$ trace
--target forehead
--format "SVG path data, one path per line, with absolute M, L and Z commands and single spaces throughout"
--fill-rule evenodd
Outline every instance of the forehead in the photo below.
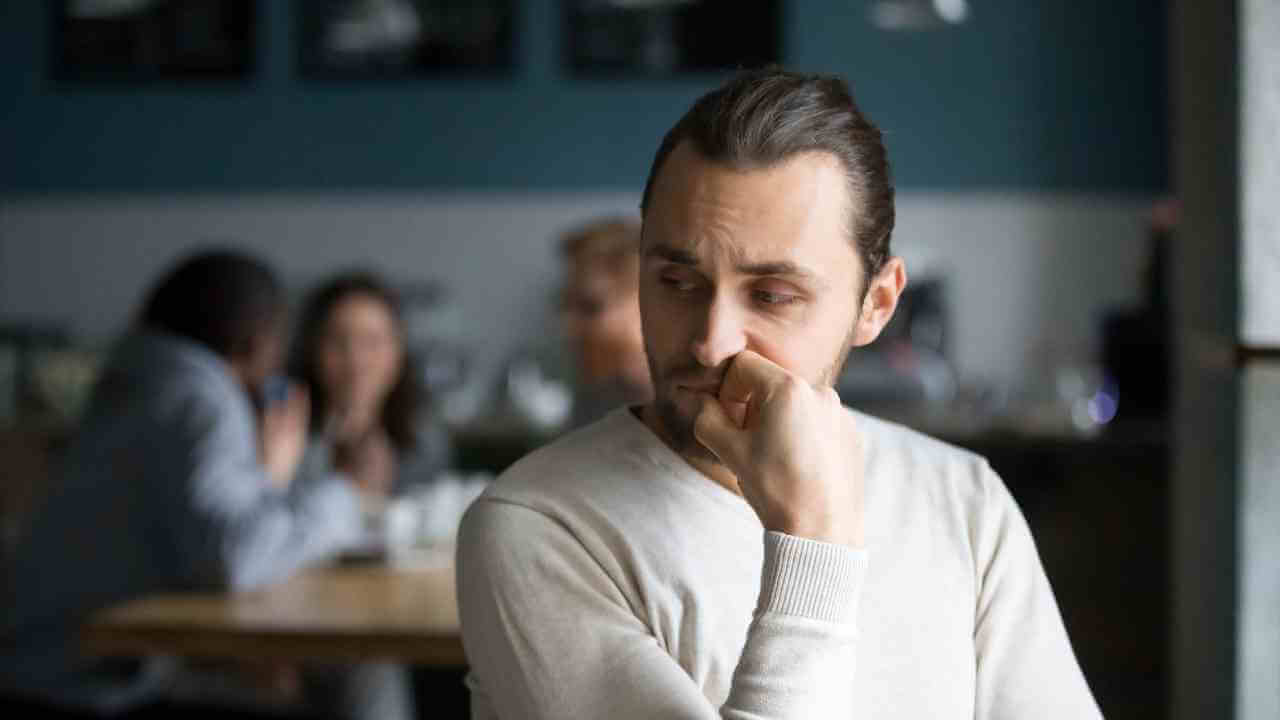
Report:
M 657 241 L 701 255 L 709 253 L 724 254 L 736 262 L 766 262 L 786 258 L 794 260 L 806 256 L 819 265 L 836 261 L 842 266 L 858 262 L 848 236 L 848 191 L 842 164 L 834 155 L 822 152 L 800 153 L 772 167 L 738 170 L 708 160 L 687 141 L 673 151 L 660 170 L 645 219 L 645 247 Z
M 330 311 L 327 318 L 330 325 L 360 324 L 393 325 L 394 319 L 391 309 L 381 298 L 367 293 L 356 292 L 347 295 L 336 301 Z

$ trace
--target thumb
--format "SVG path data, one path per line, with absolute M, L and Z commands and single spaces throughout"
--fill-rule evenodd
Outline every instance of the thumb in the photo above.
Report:
M 746 456 L 747 434 L 736 424 L 716 397 L 703 396 L 700 410 L 694 421 L 693 433 L 696 440 L 720 459 L 720 461 L 731 467 L 739 467 Z

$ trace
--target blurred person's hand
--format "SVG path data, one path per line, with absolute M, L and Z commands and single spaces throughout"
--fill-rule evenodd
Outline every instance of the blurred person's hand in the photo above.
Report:
M 863 443 L 849 413 L 843 408 L 834 388 L 817 388 L 753 351 L 743 351 L 734 358 L 716 396 L 706 393 L 694 426 L 695 437 L 736 475 L 742 495 L 755 510 L 765 529 L 810 539 L 858 547 L 863 543 Z
M 280 490 L 288 489 L 306 448 L 310 412 L 310 399 L 306 389 L 291 382 L 284 402 L 268 406 L 264 409 L 261 427 L 262 459 L 267 470 L 273 487 Z
M 385 498 L 391 494 L 397 468 L 396 454 L 386 433 L 379 431 L 367 433 L 354 442 L 337 447 L 338 455 L 337 464 L 350 478 L 357 490 L 372 498 Z

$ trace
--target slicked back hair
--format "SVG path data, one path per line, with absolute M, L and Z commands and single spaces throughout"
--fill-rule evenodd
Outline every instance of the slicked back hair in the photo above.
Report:
M 655 182 L 667 157 L 686 139 L 707 160 L 737 170 L 768 169 L 805 152 L 832 153 L 842 164 L 847 182 L 849 205 L 848 230 L 869 279 L 880 271 L 890 255 L 890 239 L 895 221 L 894 192 L 887 155 L 880 132 L 859 110 L 846 83 L 837 76 L 789 72 L 776 67 L 741 72 L 721 87 L 699 98 L 685 115 L 667 133 L 657 151 L 644 190 L 641 208 L 647 215 Z

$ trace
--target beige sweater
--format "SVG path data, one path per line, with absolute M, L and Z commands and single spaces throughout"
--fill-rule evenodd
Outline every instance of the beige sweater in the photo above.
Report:
M 857 422 L 867 435 L 866 493 L 867 549 L 861 551 L 765 531 L 746 502 L 693 469 L 625 409 L 521 460 L 466 513 L 459 542 L 458 585 L 474 719 L 559 718 L 625 720 L 633 718 L 1020 718 L 1076 720 L 1101 717 L 1077 665 L 1026 523 L 1001 481 L 981 458 L 905 429 L 858 414 Z

